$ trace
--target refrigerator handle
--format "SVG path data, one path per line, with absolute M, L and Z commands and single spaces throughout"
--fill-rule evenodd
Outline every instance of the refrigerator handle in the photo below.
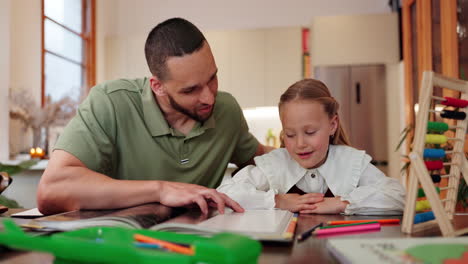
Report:
M 356 88 L 356 103 L 359 104 L 361 103 L 361 87 L 360 82 L 357 82 L 355 86 Z

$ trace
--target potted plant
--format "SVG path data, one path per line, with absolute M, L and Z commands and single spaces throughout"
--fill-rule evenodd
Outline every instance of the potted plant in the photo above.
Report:
M 17 165 L 8 165 L 0 163 L 0 172 L 5 172 L 6 174 L 11 176 L 29 168 L 34 165 L 39 161 L 36 160 L 27 160 L 22 162 Z M 21 208 L 21 207 L 16 201 L 6 197 L 7 196 L 1 195 L 0 196 L 0 204 L 5 206 L 9 208 Z M 7 186 L 1 190 L 3 191 Z M 9 183 L 10 185 L 11 183 L 11 179 Z M 3 174 L 2 177 L 4 176 Z

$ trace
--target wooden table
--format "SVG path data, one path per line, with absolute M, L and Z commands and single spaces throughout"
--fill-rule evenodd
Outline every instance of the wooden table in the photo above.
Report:
M 330 254 L 326 248 L 326 244 L 327 238 L 321 238 L 312 237 L 302 242 L 295 241 L 291 244 L 271 243 L 264 243 L 262 253 L 258 263 L 312 263 L 338 263 L 336 259 Z M 296 231 L 296 235 L 301 233 L 313 226 L 321 222 L 341 220 L 371 219 L 384 218 L 401 218 L 401 216 L 388 216 L 384 217 L 360 216 L 326 215 L 300 215 Z M 48 264 L 53 263 L 54 257 L 50 254 L 34 252 L 8 252 L 0 255 L 0 263 L 16 264 L 17 263 Z M 392 238 L 411 237 L 400 232 L 401 225 L 394 225 L 392 226 L 382 226 L 381 232 L 377 232 L 362 234 L 339 236 L 345 238 Z M 192 210 L 179 216 L 169 219 L 168 222 L 198 223 L 202 218 L 199 210 Z M 454 221 L 455 228 L 460 228 L 468 226 L 468 215 L 456 215 Z M 73 218 L 85 218 L 103 214 L 103 211 L 85 211 L 72 214 Z M 411 236 L 440 236 L 440 230 L 434 229 Z M 167 212 L 167 208 L 157 204 L 157 212 Z M 17 211 L 11 209 L 7 215 Z M 109 212 L 105 210 L 105 215 Z

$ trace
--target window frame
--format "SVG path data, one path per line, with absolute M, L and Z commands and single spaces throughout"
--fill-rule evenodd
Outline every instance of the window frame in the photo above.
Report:
M 83 92 L 87 93 L 91 87 L 95 85 L 96 73 L 96 37 L 95 14 L 95 0 L 82 0 L 82 8 L 83 12 L 82 17 L 82 33 L 78 33 L 72 29 L 45 15 L 45 0 L 41 0 L 41 5 L 42 17 L 41 32 L 41 90 L 41 105 L 45 106 L 46 102 L 45 71 L 45 55 L 47 53 L 65 60 L 76 64 L 76 62 L 53 52 L 49 51 L 45 48 L 45 21 L 48 20 L 71 33 L 80 37 L 83 41 L 83 61 L 80 66 L 83 68 Z

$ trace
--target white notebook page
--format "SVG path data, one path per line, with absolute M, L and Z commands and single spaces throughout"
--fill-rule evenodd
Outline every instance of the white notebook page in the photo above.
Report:
M 293 213 L 283 210 L 247 210 L 243 213 L 235 213 L 230 210 L 225 212 L 225 214 L 219 214 L 200 223 L 197 225 L 204 227 L 214 229 L 246 234 L 259 238 L 275 238 L 280 240 L 282 239 L 290 221 L 293 217 Z

